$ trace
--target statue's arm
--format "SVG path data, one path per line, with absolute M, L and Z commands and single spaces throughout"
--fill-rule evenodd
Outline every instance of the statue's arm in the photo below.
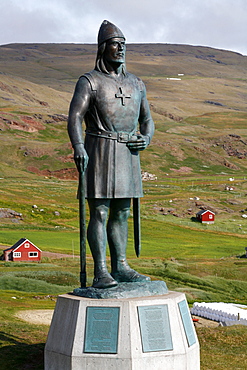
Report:
M 149 104 L 146 97 L 146 90 L 144 85 L 144 88 L 142 92 L 142 99 L 141 103 L 139 120 L 140 128 L 140 132 L 143 136 L 147 137 L 148 143 L 149 144 L 153 136 L 154 132 L 154 124 L 150 111 Z
M 149 105 L 146 96 L 146 90 L 144 84 L 143 85 L 142 97 L 141 101 L 139 119 L 139 125 L 140 135 L 137 136 L 137 140 L 131 141 L 127 144 L 130 150 L 144 150 L 149 144 L 151 140 L 154 133 L 154 124 L 153 120 L 151 116 Z
M 74 151 L 74 158 L 78 171 L 85 171 L 88 161 L 88 156 L 84 147 L 84 142 L 83 138 L 82 125 L 83 119 L 90 105 L 91 93 L 91 87 L 88 80 L 84 77 L 81 77 L 78 81 L 75 90 L 70 106 L 69 112 L 68 123 L 68 132 Z

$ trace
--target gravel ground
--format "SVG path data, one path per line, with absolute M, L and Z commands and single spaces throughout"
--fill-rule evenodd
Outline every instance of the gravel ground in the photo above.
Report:
M 30 310 L 20 311 L 15 314 L 15 316 L 23 320 L 33 324 L 42 325 L 50 325 L 53 313 L 53 310 L 49 309 L 45 309 L 47 310 Z

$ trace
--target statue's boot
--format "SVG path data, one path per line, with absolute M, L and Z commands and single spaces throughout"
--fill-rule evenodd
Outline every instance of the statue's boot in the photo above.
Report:
M 97 269 L 97 271 L 95 273 L 95 278 L 94 276 L 92 287 L 102 289 L 110 288 L 115 286 L 118 285 L 118 282 L 110 275 L 106 269 Z
M 140 274 L 136 271 L 133 269 L 131 269 L 126 260 L 124 260 L 117 263 L 117 267 L 116 269 L 112 268 L 111 276 L 118 282 L 146 282 L 151 280 L 150 277 Z

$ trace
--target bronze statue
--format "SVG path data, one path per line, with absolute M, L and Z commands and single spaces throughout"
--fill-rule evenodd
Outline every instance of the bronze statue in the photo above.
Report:
M 115 286 L 120 282 L 136 282 L 151 280 L 130 268 L 126 260 L 126 248 L 128 233 L 128 220 L 132 197 L 136 208 L 138 205 L 138 199 L 143 196 L 139 155 L 139 151 L 144 150 L 149 144 L 154 132 L 154 125 L 147 100 L 145 87 L 142 81 L 132 74 L 127 72 L 125 66 L 125 37 L 119 28 L 105 20 L 101 25 L 98 35 L 98 51 L 96 60 L 95 69 L 79 78 L 70 107 L 68 123 L 68 131 L 74 151 L 74 158 L 78 171 L 85 172 L 85 195 L 87 199 L 90 211 L 90 219 L 87 232 L 87 237 L 94 261 L 94 273 L 93 288 L 107 288 Z M 111 274 L 107 271 L 106 260 L 106 246 L 108 240 L 111 257 Z M 82 123 L 84 119 L 86 128 L 85 139 L 83 143 Z M 138 216 L 138 210 L 134 212 Z

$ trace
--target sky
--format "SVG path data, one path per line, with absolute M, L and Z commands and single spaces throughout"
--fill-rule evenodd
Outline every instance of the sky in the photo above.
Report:
M 156 43 L 185 44 L 205 46 L 235 51 L 247 56 L 247 0 L 124 0 L 120 1 L 108 0 L 0 0 L 0 12 L 1 16 L 0 29 L 0 44 L 19 43 L 96 43 L 98 31 L 101 23 L 105 19 L 117 25 L 125 35 L 127 43 Z

